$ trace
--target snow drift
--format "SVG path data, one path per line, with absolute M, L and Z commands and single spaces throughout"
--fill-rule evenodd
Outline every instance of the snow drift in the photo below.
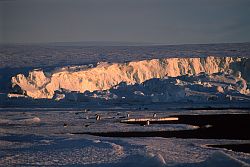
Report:
M 204 58 L 170 58 L 146 60 L 123 63 L 98 63 L 96 67 L 83 66 L 63 68 L 55 71 L 50 74 L 46 74 L 40 69 L 31 71 L 27 77 L 22 74 L 12 77 L 12 85 L 14 92 L 18 92 L 33 98 L 44 98 L 53 99 L 56 90 L 64 90 L 82 93 L 89 91 L 91 92 L 99 90 L 107 90 L 123 82 L 129 85 L 138 84 L 153 78 L 175 77 L 185 75 L 192 75 L 204 72 L 207 74 L 230 71 L 240 77 L 241 76 L 249 82 L 250 78 L 249 74 L 250 68 L 250 63 L 249 59 L 245 58 L 221 57 L 216 57 L 211 56 Z
M 154 78 L 146 81 L 140 84 L 128 85 L 123 82 L 115 86 L 108 90 L 97 91 L 89 92 L 87 91 L 82 94 L 77 93 L 73 92 L 56 92 L 56 100 L 57 100 L 64 95 L 65 100 L 82 101 L 87 101 L 87 97 L 89 102 L 94 100 L 108 102 L 132 103 L 139 102 L 137 103 L 171 102 L 198 102 L 215 101 L 219 102 L 232 101 L 250 101 L 250 91 L 247 87 L 246 81 L 240 77 L 233 76 L 233 75 L 220 72 L 208 75 L 209 74 L 202 73 L 190 76 L 187 75 L 175 77 Z

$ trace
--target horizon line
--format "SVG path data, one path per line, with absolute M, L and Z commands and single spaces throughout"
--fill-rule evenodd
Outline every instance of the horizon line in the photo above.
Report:
M 237 44 L 250 43 L 250 41 L 238 42 L 217 42 L 211 43 L 213 42 L 203 43 L 175 43 L 171 44 L 167 43 L 163 43 L 145 42 L 137 42 L 119 41 L 69 41 L 71 42 L 65 41 L 58 41 L 54 42 L 5 42 L 0 42 L 0 45 L 54 45 L 65 44 L 63 45 L 68 44 L 74 46 L 81 46 L 80 44 L 84 44 L 82 46 L 122 46 L 167 46 L 186 45 L 202 45 L 219 44 Z

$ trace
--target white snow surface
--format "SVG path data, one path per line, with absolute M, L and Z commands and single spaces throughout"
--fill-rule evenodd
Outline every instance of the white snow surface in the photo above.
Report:
M 247 143 L 250 141 L 219 139 L 185 139 L 171 138 L 149 137 L 145 138 L 141 137 L 128 138 L 100 137 L 81 134 L 77 135 L 71 133 L 78 132 L 85 132 L 126 131 L 133 131 L 137 129 L 138 131 L 169 130 L 170 127 L 162 125 L 141 126 L 137 125 L 120 124 L 117 120 L 121 116 L 126 115 L 126 112 L 112 112 L 92 111 L 79 113 L 79 111 L 60 111 L 60 109 L 53 109 L 56 111 L 40 111 L 37 109 L 30 109 L 29 112 L 16 109 L 3 112 L 6 109 L 1 109 L 0 132 L 0 166 L 57 166 L 61 165 L 70 166 L 101 166 L 99 167 L 112 166 L 116 167 L 125 166 L 164 166 L 181 167 L 186 166 L 191 167 L 228 166 L 236 167 L 249 166 L 250 160 L 250 156 L 248 153 L 236 152 L 220 148 L 210 148 L 205 145 L 210 144 L 238 144 Z M 138 116 L 143 117 L 152 116 L 153 112 L 130 111 L 130 115 L 134 117 Z M 103 117 L 100 121 L 95 121 L 94 115 L 97 113 Z M 38 120 L 38 117 L 40 121 L 28 125 L 24 120 Z M 156 115 L 172 114 L 176 112 L 162 112 L 158 111 Z M 204 113 L 208 114 L 214 111 L 194 111 L 194 113 Z M 232 113 L 240 113 L 243 111 L 236 111 L 226 110 L 223 112 Z M 179 130 L 178 125 L 172 125 L 172 130 Z M 182 130 L 191 128 L 183 126 Z M 67 122 L 67 126 L 62 125 Z M 250 113 L 247 110 L 243 112 Z M 85 119 L 87 115 L 89 119 Z
M 5 84 L 0 85 L 0 146 L 0 166 L 73 166 L 102 167 L 111 166 L 116 167 L 139 166 L 196 167 L 200 166 L 204 167 L 217 166 L 233 167 L 250 166 L 250 154 L 221 148 L 211 148 L 206 145 L 235 144 L 249 144 L 249 140 L 216 139 L 191 139 L 148 137 L 119 138 L 113 137 L 101 137 L 76 133 L 94 132 L 139 132 L 162 131 L 195 130 L 198 126 L 183 124 L 153 124 L 149 126 L 143 126 L 132 124 L 121 124 L 120 120 L 126 118 L 127 114 L 132 118 L 145 118 L 152 117 L 155 112 L 158 117 L 187 114 L 233 114 L 242 113 L 249 114 L 250 94 L 249 90 L 250 74 L 249 43 L 243 44 L 200 45 L 137 47 L 71 47 L 27 46 L 0 46 L 0 81 Z M 210 107 L 227 108 L 234 107 L 243 109 L 205 110 L 186 110 L 182 108 L 205 108 Z M 95 121 L 96 114 L 101 115 L 101 120 Z M 9 93 L 9 84 L 11 80 L 12 89 Z M 27 70 L 32 70 L 27 74 Z M 242 127 L 247 131 L 247 127 Z

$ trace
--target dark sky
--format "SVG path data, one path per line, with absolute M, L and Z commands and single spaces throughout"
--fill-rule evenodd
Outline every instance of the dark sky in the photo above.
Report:
M 242 42 L 250 42 L 250 0 L 0 0 L 0 43 L 7 43 L 60 42 L 95 41 L 110 41 L 143 42 L 167 44 L 200 43 Z

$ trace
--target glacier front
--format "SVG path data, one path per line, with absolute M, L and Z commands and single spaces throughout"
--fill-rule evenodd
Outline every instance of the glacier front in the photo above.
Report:
M 99 63 L 95 66 L 66 67 L 55 70 L 49 74 L 42 71 L 42 69 L 37 69 L 29 72 L 27 77 L 23 74 L 19 74 L 13 77 L 12 78 L 12 87 L 14 91 L 36 99 L 44 98 L 51 99 L 55 96 L 55 91 L 63 89 L 63 90 L 83 93 L 87 90 L 91 92 L 100 90 L 101 91 L 108 90 L 121 83 L 124 82 L 129 85 L 140 84 L 146 81 L 154 78 L 175 77 L 185 75 L 191 76 L 202 73 L 211 74 L 221 72 L 229 72 L 241 78 L 241 77 L 249 83 L 250 79 L 249 70 L 250 72 L 250 59 L 237 57 L 219 57 L 209 56 L 202 58 L 169 58 L 145 60 L 122 63 L 111 63 L 103 62 Z

